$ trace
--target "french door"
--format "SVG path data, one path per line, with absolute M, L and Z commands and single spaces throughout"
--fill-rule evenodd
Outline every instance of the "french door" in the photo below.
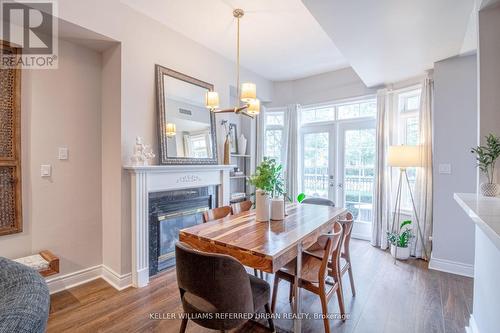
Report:
M 335 202 L 337 206 L 346 208 L 353 213 L 355 224 L 353 230 L 353 237 L 370 240 L 373 217 L 373 195 L 375 176 L 376 142 L 375 129 L 375 119 L 336 122 L 326 125 L 309 125 L 301 129 L 301 143 L 302 161 L 301 165 L 302 191 L 309 197 L 320 197 L 327 198 Z

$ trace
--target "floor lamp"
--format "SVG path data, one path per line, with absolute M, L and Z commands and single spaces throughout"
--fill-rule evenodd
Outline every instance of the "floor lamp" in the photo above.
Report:
M 395 203 L 395 207 L 392 220 L 391 231 L 396 231 L 399 235 L 399 227 L 401 211 L 401 196 L 403 184 L 403 181 L 406 181 L 412 204 L 414 214 L 420 239 L 422 243 L 422 248 L 424 253 L 424 257 L 427 259 L 427 253 L 423 236 L 421 231 L 420 224 L 407 172 L 408 167 L 421 167 L 420 150 L 420 146 L 413 146 L 401 145 L 399 146 L 390 146 L 388 152 L 388 165 L 392 167 L 399 167 L 400 171 Z M 395 257 L 397 257 L 397 245 L 395 251 Z

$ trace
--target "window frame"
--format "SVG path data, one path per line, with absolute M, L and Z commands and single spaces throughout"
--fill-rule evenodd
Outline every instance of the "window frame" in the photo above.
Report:
M 284 138 L 285 134 L 285 130 L 286 114 L 287 109 L 283 107 L 277 107 L 275 108 L 270 108 L 266 109 L 264 120 L 263 146 L 263 157 L 270 157 L 275 158 L 275 156 L 268 156 L 266 151 L 267 147 L 267 132 L 272 130 L 277 131 L 277 130 L 281 131 L 281 142 L 282 146 L 280 148 L 280 159 L 278 162 L 282 164 L 285 163 L 281 159 L 283 159 L 285 151 L 285 147 L 283 145 Z M 281 125 L 274 124 L 270 125 L 267 122 L 267 116 L 274 113 L 283 113 L 283 124 Z

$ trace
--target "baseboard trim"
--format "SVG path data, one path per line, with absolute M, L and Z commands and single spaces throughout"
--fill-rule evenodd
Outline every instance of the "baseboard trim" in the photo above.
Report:
M 105 265 L 102 265 L 102 278 L 115 288 L 115 289 L 120 290 L 126 289 L 132 285 L 132 278 L 131 273 L 121 275 L 117 273 L 113 270 Z
M 479 333 L 479 328 L 478 330 L 477 324 L 473 315 L 472 313 L 470 316 L 469 322 L 469 326 L 465 327 L 466 333 Z
M 441 259 L 434 257 L 431 253 L 431 258 L 429 262 L 429 269 L 431 269 L 445 272 L 459 275 L 463 276 L 472 277 L 474 276 L 474 266 L 472 265 L 459 262 Z
M 94 280 L 100 278 L 102 274 L 102 270 L 101 265 L 91 267 L 64 275 L 52 278 L 46 279 L 47 284 L 49 288 L 50 294 L 56 293 L 65 290 Z
M 360 234 L 355 233 L 353 232 L 351 237 L 357 239 L 369 241 L 371 241 L 371 237 Z
M 53 294 L 97 279 L 102 278 L 114 288 L 120 291 L 132 285 L 131 273 L 120 275 L 105 265 L 99 265 L 91 267 L 85 269 L 60 276 L 46 279 L 50 294 Z

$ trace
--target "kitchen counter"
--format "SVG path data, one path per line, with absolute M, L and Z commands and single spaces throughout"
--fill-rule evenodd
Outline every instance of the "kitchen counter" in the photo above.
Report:
M 480 195 L 473 193 L 455 193 L 454 198 L 458 204 L 462 207 L 472 220 L 486 235 L 496 246 L 500 250 L 500 197 L 483 197 Z
M 475 246 L 473 307 L 471 316 L 469 321 L 469 325 L 466 329 L 468 333 L 493 333 L 500 332 L 500 317 L 497 312 L 500 308 L 500 287 L 498 282 L 500 281 L 500 198 L 496 197 L 483 197 L 474 193 L 455 193 L 454 197 L 457 203 L 460 205 L 475 224 Z

